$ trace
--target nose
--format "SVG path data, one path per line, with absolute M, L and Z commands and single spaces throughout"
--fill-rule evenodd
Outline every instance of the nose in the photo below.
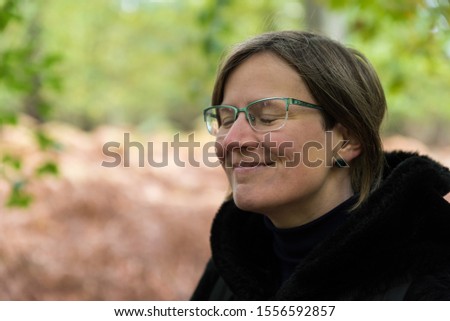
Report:
M 228 153 L 234 151 L 239 152 L 243 149 L 251 148 L 251 147 L 255 148 L 259 146 L 259 141 L 255 131 L 252 128 L 246 118 L 245 113 L 241 112 L 229 130 L 226 135 L 218 136 L 216 140 L 216 145 L 217 155 L 221 160 Z

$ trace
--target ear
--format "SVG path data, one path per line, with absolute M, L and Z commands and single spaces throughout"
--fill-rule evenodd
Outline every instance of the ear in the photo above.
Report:
M 361 143 L 350 133 L 348 129 L 338 122 L 334 127 L 333 130 L 336 138 L 340 139 L 341 148 L 337 151 L 338 155 L 333 155 L 336 159 L 341 158 L 347 163 L 349 163 L 354 159 L 358 157 L 361 153 L 362 149 Z

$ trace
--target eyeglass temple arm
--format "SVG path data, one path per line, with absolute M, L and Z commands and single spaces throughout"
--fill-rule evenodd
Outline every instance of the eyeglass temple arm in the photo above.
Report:
M 297 105 L 305 107 L 310 108 L 321 110 L 323 110 L 323 107 L 313 104 L 300 100 L 292 98 L 291 98 L 289 102 L 291 104 Z

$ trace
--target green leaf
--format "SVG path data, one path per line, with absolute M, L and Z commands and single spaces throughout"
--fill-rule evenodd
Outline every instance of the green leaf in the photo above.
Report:
M 56 150 L 60 149 L 60 145 L 52 138 L 42 131 L 40 130 L 35 133 L 35 136 L 39 145 L 40 149 L 43 150 L 56 149 Z
M 7 26 L 10 21 L 15 20 L 20 20 L 21 17 L 18 13 L 17 6 L 19 1 L 17 0 L 7 0 L 0 8 L 0 31 L 3 31 Z
M 59 174 L 59 170 L 58 166 L 55 162 L 49 161 L 39 166 L 35 171 L 38 176 L 48 175 L 47 174 L 56 176 Z
M 11 167 L 16 170 L 20 170 L 22 166 L 22 162 L 20 158 L 7 154 L 8 155 L 4 155 L 2 159 L 2 163 Z
M 23 189 L 25 188 L 26 182 L 22 181 L 17 181 L 19 182 L 14 183 L 6 205 L 9 207 L 28 207 L 31 203 L 33 199 L 31 195 Z
M 16 125 L 17 123 L 17 116 L 15 113 L 6 111 L 1 111 L 0 114 L 0 127 L 3 125 L 9 124 L 10 125 Z
M 54 65 L 61 62 L 63 59 L 63 58 L 62 54 L 56 53 L 50 53 L 52 54 L 47 54 L 42 60 L 41 64 L 41 68 L 46 69 L 53 66 Z

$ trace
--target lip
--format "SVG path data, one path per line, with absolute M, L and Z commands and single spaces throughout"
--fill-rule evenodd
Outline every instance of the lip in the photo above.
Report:
M 236 172 L 240 172 L 244 173 L 262 169 L 269 167 L 274 167 L 275 163 L 250 163 L 240 162 L 232 165 L 232 169 Z

